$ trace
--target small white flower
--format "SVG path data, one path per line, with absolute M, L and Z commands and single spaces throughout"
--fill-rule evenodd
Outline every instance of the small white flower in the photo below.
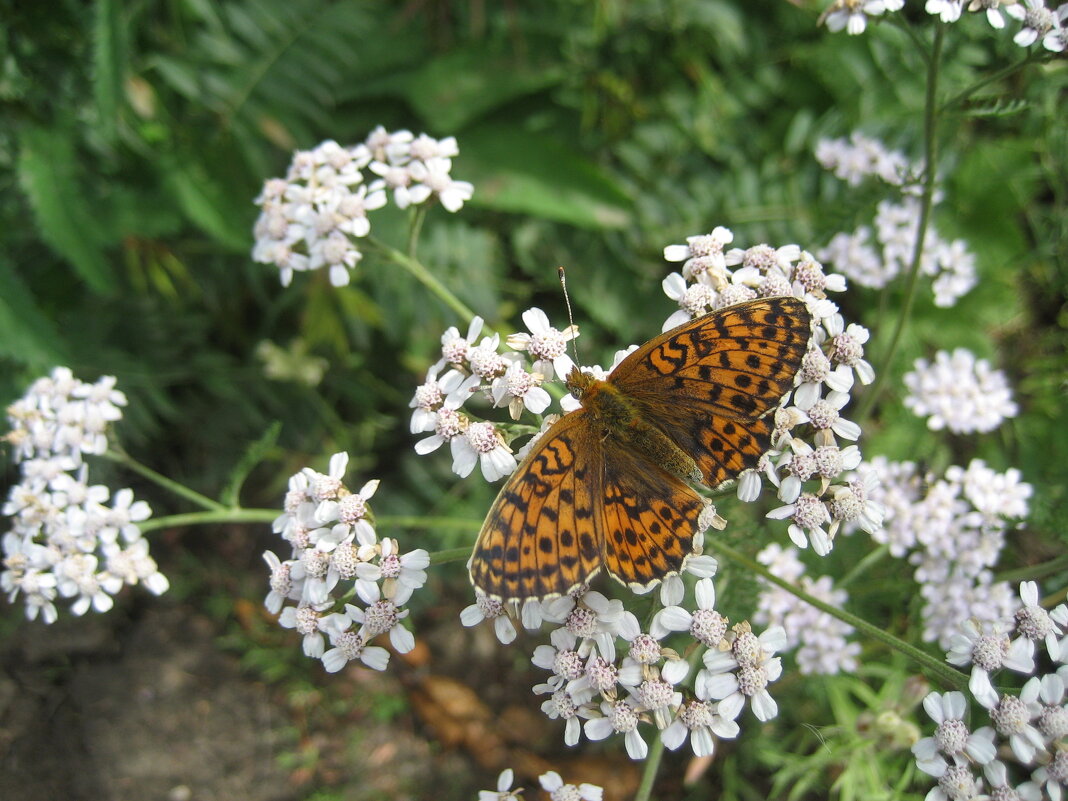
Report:
M 510 789 L 514 778 L 512 769 L 509 768 L 502 771 L 498 778 L 497 787 L 497 791 L 479 791 L 478 801 L 521 801 L 520 790 L 513 791 Z
M 934 692 L 925 697 L 923 705 L 928 714 L 937 725 L 935 736 L 922 739 L 911 747 L 919 769 L 931 775 L 938 775 L 939 770 L 944 770 L 945 756 L 958 764 L 970 761 L 983 765 L 993 759 L 996 753 L 993 730 L 987 727 L 971 733 L 964 721 L 967 710 L 967 701 L 962 693 L 954 691 L 941 694 Z
M 1044 6 L 1044 0 L 1023 0 L 1005 7 L 1005 12 L 1023 23 L 1023 27 L 1014 37 L 1013 41 L 1020 47 L 1029 47 L 1054 29 L 1057 22 L 1058 16 Z
M 699 698 L 719 700 L 719 712 L 730 720 L 735 719 L 748 697 L 754 713 L 758 719 L 765 722 L 777 715 L 777 705 L 766 689 L 767 685 L 780 677 L 782 670 L 780 658 L 771 655 L 787 646 L 786 634 L 781 626 L 773 626 L 757 637 L 745 622 L 734 627 L 735 638 L 730 651 L 707 650 L 704 655 L 704 669 L 697 674 L 696 691 Z
M 586 721 L 583 729 L 590 740 L 602 740 L 614 733 L 623 734 L 627 752 L 632 760 L 644 760 L 648 753 L 648 746 L 637 731 L 639 719 L 637 710 L 629 700 L 621 699 L 613 702 L 605 701 L 601 704 L 602 717 Z
M 664 260 L 672 262 L 684 261 L 682 275 L 687 280 L 705 283 L 715 289 L 719 289 L 727 284 L 726 271 L 726 258 L 722 248 L 733 241 L 733 232 L 723 227 L 716 227 L 711 234 L 688 237 L 686 245 L 671 245 L 664 248 Z
M 532 370 L 550 381 L 556 376 L 565 377 L 571 364 L 566 351 L 567 342 L 575 338 L 578 334 L 577 326 L 570 325 L 561 331 L 551 325 L 547 316 L 541 309 L 534 307 L 524 312 L 522 318 L 530 333 L 514 333 L 507 338 L 507 344 L 513 349 L 528 352 L 533 360 Z
M 1024 688 L 1019 697 L 1011 695 L 1002 695 L 1000 699 L 979 698 L 975 699 L 989 711 L 990 717 L 996 731 L 1001 737 L 1009 740 L 1009 744 L 1016 759 L 1023 764 L 1031 764 L 1038 752 L 1044 750 L 1045 744 L 1041 733 L 1031 723 L 1041 711 L 1041 706 L 1037 702 L 1041 685 L 1028 683 Z
M 518 465 L 514 455 L 494 425 L 490 421 L 470 423 L 462 436 L 457 436 L 450 441 L 453 459 L 452 470 L 463 478 L 469 475 L 476 464 L 480 464 L 483 476 L 488 482 L 493 482 L 512 473 Z
M 447 211 L 455 212 L 461 209 L 465 201 L 470 200 L 473 194 L 473 186 L 470 182 L 454 180 L 450 174 L 452 164 L 449 158 L 436 157 L 420 161 L 413 161 L 410 166 L 410 178 L 414 183 L 408 194 L 411 203 L 419 204 L 428 199 L 432 194 L 437 195 L 442 205 Z
M 480 593 L 476 593 L 476 603 L 466 607 L 461 611 L 460 620 L 465 627 L 471 627 L 487 620 L 492 620 L 496 637 L 503 644 L 509 644 L 516 638 L 517 632 L 502 603 Z
M 1016 632 L 1030 644 L 1030 653 L 1033 653 L 1034 643 L 1043 642 L 1051 659 L 1056 660 L 1060 658 L 1060 637 L 1064 630 L 1039 603 L 1037 582 L 1032 581 L 1021 582 L 1019 594 L 1023 607 L 1016 612 Z
M 549 793 L 551 801 L 601 801 L 603 792 L 601 787 L 587 783 L 583 783 L 579 786 L 564 783 L 560 775 L 553 770 L 539 776 L 539 782 L 543 790 Z
M 503 376 L 494 379 L 491 386 L 491 393 L 495 406 L 507 405 L 512 419 L 517 421 L 525 407 L 535 414 L 542 414 L 551 403 L 551 395 L 540 386 L 542 378 L 539 373 L 530 373 L 518 362 L 512 362 Z

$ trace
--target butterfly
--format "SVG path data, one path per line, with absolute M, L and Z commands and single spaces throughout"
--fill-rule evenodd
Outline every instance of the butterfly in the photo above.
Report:
M 540 599 L 566 594 L 587 583 L 604 567 L 611 576 L 638 592 L 647 591 L 664 578 L 680 571 L 691 552 L 706 502 L 690 484 L 717 488 L 755 465 L 770 445 L 771 427 L 766 417 L 791 387 L 811 337 L 811 316 L 804 301 L 787 296 L 746 301 L 713 311 L 659 335 L 625 357 L 604 381 L 574 368 L 566 378 L 568 389 L 583 405 L 559 419 L 541 436 L 502 488 L 484 522 L 467 567 L 476 591 L 501 601 Z

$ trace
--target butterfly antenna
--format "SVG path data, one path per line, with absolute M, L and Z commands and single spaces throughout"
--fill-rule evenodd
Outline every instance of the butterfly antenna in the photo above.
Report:
M 558 275 L 568 314 L 569 324 L 572 329 L 575 329 L 569 295 L 566 286 L 565 268 L 562 266 L 558 266 Z M 575 338 L 573 336 L 571 340 L 572 349 L 574 353 L 574 359 L 576 366 L 580 364 Z

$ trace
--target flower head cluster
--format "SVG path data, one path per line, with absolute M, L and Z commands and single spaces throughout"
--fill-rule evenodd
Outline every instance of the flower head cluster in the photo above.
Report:
M 863 225 L 851 233 L 839 232 L 817 254 L 820 259 L 833 265 L 852 281 L 869 288 L 880 288 L 907 271 L 913 257 L 920 218 L 920 201 L 914 195 L 919 186 L 913 177 L 919 170 L 918 166 L 910 166 L 900 153 L 886 150 L 879 142 L 855 133 L 850 140 L 821 140 L 817 147 L 816 155 L 821 164 L 851 184 L 857 184 L 864 175 L 876 175 L 891 185 L 900 186 L 904 195 L 899 203 L 885 200 L 878 204 L 872 226 Z M 920 260 L 920 273 L 931 278 L 936 305 L 948 308 L 977 284 L 977 276 L 974 255 L 963 240 L 946 241 L 929 223 Z
M 780 660 L 773 654 L 786 645 L 782 627 L 773 627 L 757 637 L 746 622 L 731 627 L 729 621 L 715 610 L 714 561 L 709 560 L 705 576 L 697 581 L 693 601 L 684 608 L 682 596 L 655 616 L 648 631 L 643 631 L 634 614 L 625 610 L 622 602 L 584 588 L 547 601 L 527 600 L 519 614 L 525 628 L 535 631 L 549 623 L 548 643 L 536 646 L 532 662 L 549 673 L 546 681 L 533 687 L 533 693 L 544 698 L 541 709 L 550 719 L 563 721 L 565 744 L 576 745 L 584 734 L 591 741 L 619 735 L 632 759 L 643 759 L 649 750 L 645 731 L 658 732 L 667 748 L 676 749 L 688 742 L 696 756 L 711 756 L 717 739 L 735 738 L 740 730 L 736 721 L 747 702 L 762 722 L 777 715 L 777 707 L 766 688 L 782 674 Z M 492 619 L 499 638 L 508 611 L 500 603 L 479 595 L 477 607 L 469 607 L 461 616 L 465 626 Z M 689 639 L 692 645 L 705 648 L 703 668 L 690 678 L 691 665 L 665 641 L 672 636 Z M 516 635 L 509 623 L 506 642 Z
M 888 12 L 900 10 L 904 4 L 904 0 L 834 0 L 830 6 L 824 11 L 819 20 L 820 24 L 826 24 L 829 30 L 833 32 L 844 30 L 851 35 L 859 35 L 865 31 L 869 17 L 876 18 Z
M 997 473 L 980 460 L 974 460 L 965 468 L 951 466 L 942 477 L 922 474 L 912 462 L 894 463 L 878 457 L 858 468 L 858 479 L 870 482 L 872 497 L 885 511 L 883 528 L 870 532 L 874 540 L 888 546 L 890 553 L 915 565 L 915 577 L 920 586 L 925 641 L 936 641 L 947 648 L 962 620 L 974 618 L 982 624 L 1006 626 L 1019 604 L 1007 582 L 994 582 L 991 570 L 998 562 L 1011 522 L 1026 516 L 1032 487 L 1020 480 L 1019 470 Z
M 1004 29 L 1007 24 L 1001 10 L 1022 24 L 1013 38 L 1014 43 L 1021 47 L 1030 47 L 1040 40 L 1045 48 L 1053 52 L 1063 52 L 1068 46 L 1068 31 L 1065 24 L 1068 19 L 1068 4 L 1062 4 L 1055 10 L 1046 7 L 1045 0 L 925 0 L 925 9 L 928 14 L 939 19 L 940 23 L 957 23 L 967 11 L 973 13 L 983 12 L 989 25 L 996 30 Z M 876 18 L 888 12 L 900 10 L 904 5 L 904 0 L 834 0 L 819 18 L 833 33 L 845 29 L 849 35 L 859 35 L 866 30 L 868 18 Z
M 391 197 L 399 208 L 422 204 L 435 197 L 447 211 L 456 212 L 473 194 L 472 184 L 451 178 L 452 158 L 459 154 L 455 137 L 438 140 L 404 130 L 388 132 L 379 125 L 362 144 L 345 147 L 329 139 L 310 151 L 297 151 L 284 178 L 269 179 L 255 202 L 262 210 L 254 228 L 255 244 L 251 255 L 255 261 L 277 266 L 283 286 L 289 286 L 294 272 L 327 269 L 333 286 L 345 286 L 363 254 L 355 242 L 371 232 L 367 212 L 383 207 Z
M 959 667 L 972 666 L 968 692 L 930 693 L 923 705 L 937 726 L 933 735 L 920 740 L 912 747 L 919 769 L 939 780 L 927 798 L 936 801 L 975 797 L 1027 799 L 1060 798 L 1068 785 L 1068 646 L 1063 640 L 1068 620 L 1068 605 L 1062 603 L 1049 612 L 1039 604 L 1037 584 L 1025 581 L 1019 588 L 1020 609 L 1005 627 L 986 625 L 968 618 L 952 638 L 946 660 Z M 967 725 L 969 700 L 973 700 L 984 710 L 990 725 L 973 730 Z M 1028 678 L 1018 691 L 997 691 L 990 677 L 998 673 L 998 686 L 1006 687 L 1005 669 Z
M 822 139 L 817 142 L 815 157 L 822 167 L 833 172 L 835 176 L 853 186 L 859 186 L 866 177 L 874 176 L 892 186 L 904 187 L 910 190 L 917 185 L 917 165 L 913 165 L 902 152 L 889 149 L 879 140 L 867 136 L 856 130 L 846 139 Z
M 578 785 L 565 783 L 557 771 L 549 771 L 539 776 L 539 783 L 551 801 L 602 801 L 603 789 L 596 785 L 585 783 Z M 514 778 L 514 772 L 510 767 L 499 774 L 496 791 L 479 791 L 478 801 L 520 801 L 522 789 L 511 789 Z
M 662 284 L 666 294 L 681 306 L 664 324 L 665 331 L 708 311 L 755 298 L 787 295 L 805 300 L 813 319 L 812 339 L 794 380 L 795 386 L 775 412 L 772 446 L 761 460 L 761 470 L 741 474 L 737 496 L 749 502 L 759 497 L 762 477 L 775 487 L 785 505 L 768 514 L 774 519 L 789 519 L 789 537 L 800 548 L 811 546 L 821 556 L 829 552 L 834 535 L 843 522 L 858 522 L 866 528 L 878 528 L 881 510 L 868 500 L 863 484 L 837 482 L 838 477 L 858 466 L 861 456 L 856 445 L 839 445 L 839 439 L 852 444 L 860 437 L 861 428 L 842 414 L 856 382 L 868 385 L 875 375 L 863 353 L 870 332 L 858 324 L 847 324 L 827 293 L 844 291 L 846 283 L 842 276 L 827 272 L 812 255 L 791 244 L 777 248 L 767 245 L 724 250 L 733 240 L 733 233 L 722 227 L 705 236 L 690 238 L 686 245 L 673 245 L 664 250 L 667 261 L 684 261 L 682 272 L 669 275 Z
M 920 417 L 927 417 L 927 425 L 932 430 L 947 429 L 956 434 L 993 431 L 1007 418 L 1014 417 L 1018 411 L 1004 373 L 991 367 L 985 359 L 978 359 L 968 350 L 959 347 L 952 352 L 938 351 L 932 363 L 922 358 L 915 361 L 913 370 L 904 376 L 904 383 L 909 391 L 904 400 L 904 405 Z
M 517 333 L 507 338 L 509 352 L 500 353 L 501 339 L 497 333 L 479 338 L 484 322 L 476 316 L 464 336 L 455 328 L 448 329 L 442 337 L 442 357 L 428 371 L 426 382 L 418 388 L 410 404 L 414 410 L 411 422 L 411 432 L 431 434 L 416 444 L 417 453 L 427 454 L 448 443 L 453 457 L 453 471 L 467 477 L 478 464 L 486 481 L 494 481 L 511 473 L 517 467 L 517 461 L 505 438 L 504 430 L 490 421 L 474 421 L 460 407 L 476 397 L 495 407 L 507 407 L 512 420 L 518 420 L 525 409 L 539 416 L 548 409 L 552 399 L 542 385 L 546 380 L 566 375 L 572 363 L 566 352 L 566 343 L 578 334 L 574 325 L 559 330 L 551 326 L 545 313 L 536 307 L 522 314 L 530 333 Z
M 841 672 L 854 672 L 857 668 L 860 645 L 847 639 L 853 632 L 853 627 L 801 600 L 795 595 L 778 586 L 762 580 L 763 587 L 758 602 L 758 612 L 753 616 L 756 623 L 764 625 L 779 625 L 785 630 L 789 649 L 797 649 L 796 659 L 801 673 L 831 675 Z M 834 589 L 830 575 L 814 580 L 804 574 L 806 569 L 794 547 L 785 549 L 774 542 L 758 554 L 758 560 L 769 567 L 774 575 L 796 585 L 804 592 L 837 608 L 844 607 L 848 599 L 847 593 L 840 589 Z
M 277 518 L 272 529 L 291 545 L 290 557 L 283 561 L 271 550 L 263 555 L 271 571 L 270 590 L 264 603 L 271 613 L 280 613 L 279 622 L 283 627 L 296 629 L 302 636 L 305 655 L 321 659 L 327 671 L 336 672 L 355 659 L 377 670 L 385 670 L 389 656 L 387 649 L 369 643 L 379 635 L 387 635 L 393 648 L 403 654 L 415 647 L 414 635 L 401 623 L 410 611 L 402 607 L 425 582 L 429 556 L 423 548 L 402 554 L 396 539 L 378 538 L 368 502 L 377 489 L 378 481 L 369 481 L 357 492 L 352 492 L 342 484 L 349 456 L 342 452 L 332 456 L 327 474 L 305 468 L 290 479 L 282 515 Z M 360 603 L 345 603 L 348 598 Z
M 142 583 L 149 591 L 159 595 L 170 586 L 149 554 L 148 544 L 137 524 L 149 518 L 152 512 L 145 501 L 135 501 L 132 489 L 125 488 L 113 493 L 109 487 L 89 483 L 89 465 L 82 460 L 84 454 L 102 454 L 108 449 L 107 427 L 121 418 L 127 397 L 115 388 L 116 379 L 107 375 L 92 385 L 75 378 L 70 370 L 59 366 L 49 376 L 35 381 L 26 394 L 7 409 L 11 430 L 4 438 L 12 445 L 14 461 L 20 463 L 20 480 L 10 490 L 1 512 L 10 518 L 12 529 L 2 536 L 3 570 L 0 574 L 0 587 L 11 603 L 22 594 L 29 619 L 57 620 L 56 599 L 69 599 L 71 612 L 79 616 L 91 609 L 102 613 L 113 607 L 113 598 L 124 585 Z

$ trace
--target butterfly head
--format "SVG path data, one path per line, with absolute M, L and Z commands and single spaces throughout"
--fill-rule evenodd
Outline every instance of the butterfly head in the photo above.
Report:
M 581 400 L 586 391 L 596 380 L 593 376 L 583 372 L 577 365 L 574 365 L 566 378 L 566 385 L 571 395 L 575 398 Z

